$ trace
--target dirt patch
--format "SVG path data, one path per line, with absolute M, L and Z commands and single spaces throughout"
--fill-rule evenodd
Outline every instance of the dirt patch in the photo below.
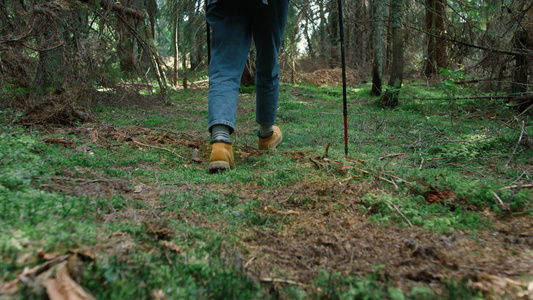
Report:
M 533 256 L 531 252 L 533 245 L 533 218 L 526 216 L 514 219 L 508 223 L 504 220 L 495 221 L 497 231 L 484 231 L 476 233 L 458 232 L 450 234 L 439 234 L 413 227 L 406 228 L 390 227 L 385 228 L 368 222 L 364 210 L 358 209 L 362 195 L 374 187 L 361 183 L 302 182 L 292 187 L 284 187 L 271 193 L 263 193 L 258 196 L 264 207 L 275 205 L 291 212 L 286 218 L 284 227 L 278 231 L 265 229 L 246 232 L 245 245 L 249 249 L 247 270 L 259 278 L 279 278 L 292 280 L 309 287 L 321 269 L 325 269 L 330 273 L 339 272 L 344 275 L 370 275 L 378 264 L 387 266 L 380 271 L 382 275 L 393 280 L 397 286 L 408 292 L 412 286 L 427 285 L 439 292 L 443 286 L 443 282 L 452 278 L 470 278 L 472 283 L 483 282 L 483 276 L 517 279 L 533 271 Z
M 311 73 L 305 73 L 300 76 L 302 81 L 313 84 L 317 85 L 338 84 L 342 84 L 342 68 L 336 68 L 334 69 L 323 69 L 317 70 Z M 347 68 L 346 71 L 346 79 L 348 85 L 355 85 L 359 83 L 359 77 L 353 69 Z

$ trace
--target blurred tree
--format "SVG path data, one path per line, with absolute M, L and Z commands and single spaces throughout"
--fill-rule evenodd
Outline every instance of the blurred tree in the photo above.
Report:
M 386 1 L 381 1 L 377 0 L 379 1 L 374 1 L 375 13 L 374 21 L 373 50 L 372 84 L 371 95 L 376 96 L 380 96 L 382 92 L 383 61 L 384 60 L 383 53 L 384 28 L 385 12 Z
M 381 105 L 388 108 L 393 108 L 399 105 L 399 96 L 402 85 L 403 78 L 404 56 L 404 52 L 403 42 L 404 44 L 402 24 L 404 5 L 404 0 L 391 0 L 391 6 L 392 18 L 391 22 L 392 42 L 392 58 L 391 73 L 388 85 L 389 87 L 380 99 Z
M 427 33 L 427 46 L 425 67 L 424 74 L 427 76 L 433 76 L 439 73 L 439 68 L 447 68 L 447 43 L 445 38 L 446 32 L 446 12 L 447 0 L 426 0 L 425 8 L 426 10 L 426 20 L 425 29 Z

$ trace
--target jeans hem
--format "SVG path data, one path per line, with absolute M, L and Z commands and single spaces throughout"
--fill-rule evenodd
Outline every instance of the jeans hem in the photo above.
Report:
M 230 134 L 232 134 L 233 133 L 235 129 L 234 128 L 234 124 L 231 123 L 231 122 L 223 120 L 214 120 L 210 122 L 209 121 L 208 127 L 208 131 L 211 132 L 214 125 L 225 125 L 229 127 L 230 129 Z
M 256 123 L 260 125 L 271 126 L 276 125 L 276 124 L 275 120 L 274 122 L 263 122 L 257 119 L 256 118 Z

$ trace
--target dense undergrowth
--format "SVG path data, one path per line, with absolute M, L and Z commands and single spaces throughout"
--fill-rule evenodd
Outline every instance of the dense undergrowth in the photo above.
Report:
M 208 175 L 209 147 L 206 125 L 207 111 L 206 90 L 177 91 L 168 100 L 144 105 L 99 105 L 91 108 L 95 121 L 72 128 L 21 128 L 15 121 L 17 114 L 11 111 L 0 111 L 0 298 L 38 299 L 45 294 L 44 279 L 51 279 L 65 261 L 70 275 L 98 299 L 196 299 L 200 298 L 241 299 L 269 298 L 386 299 L 474 298 L 488 292 L 471 285 L 466 278 L 439 278 L 413 284 L 403 284 L 386 275 L 387 265 L 375 265 L 373 272 L 340 272 L 326 265 L 306 281 L 294 280 L 282 264 L 276 265 L 272 277 L 249 270 L 255 258 L 247 242 L 256 235 L 272 235 L 293 222 L 295 216 L 312 211 L 327 198 L 332 204 L 332 213 L 349 210 L 373 226 L 400 228 L 421 228 L 432 234 L 452 235 L 458 232 L 475 237 L 481 231 L 495 231 L 492 221 L 532 215 L 533 122 L 529 116 L 517 114 L 498 100 L 451 100 L 442 87 L 405 87 L 401 105 L 392 111 L 375 107 L 368 84 L 349 88 L 349 156 L 344 156 L 341 89 L 337 87 L 282 86 L 278 122 L 284 133 L 283 143 L 275 153 L 260 154 L 256 149 L 253 93 L 240 95 L 239 117 L 234 138 L 237 168 L 221 174 Z M 302 182 L 332 187 L 317 194 L 290 188 Z M 350 198 L 334 191 L 334 185 L 366 187 Z M 266 203 L 269 194 L 285 200 Z M 63 262 L 49 263 L 65 255 Z M 23 272 L 37 266 L 39 271 Z

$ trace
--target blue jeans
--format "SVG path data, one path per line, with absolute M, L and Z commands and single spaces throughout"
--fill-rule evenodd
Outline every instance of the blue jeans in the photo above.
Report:
M 209 78 L 210 84 L 208 102 L 209 107 L 208 128 L 220 124 L 229 126 L 232 133 L 235 128 L 238 93 L 241 78 L 250 49 L 252 36 L 256 47 L 256 122 L 263 125 L 274 125 L 276 121 L 279 93 L 279 67 L 278 54 L 287 18 L 289 0 L 270 0 L 268 5 L 264 4 L 262 0 L 223 0 L 207 6 L 207 20 L 212 30 L 212 38 L 211 59 L 209 67 Z

